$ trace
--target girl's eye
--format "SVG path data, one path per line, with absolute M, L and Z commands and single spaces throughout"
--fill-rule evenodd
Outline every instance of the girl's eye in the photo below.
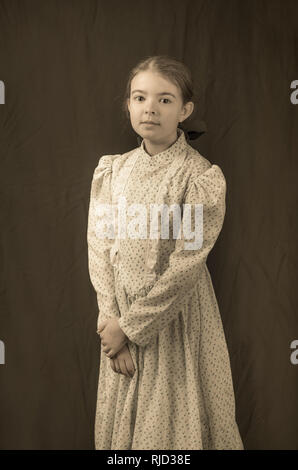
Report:
M 138 101 L 141 101 L 137 98 L 143 98 L 143 97 L 139 95 L 134 98 Z M 166 100 L 168 102 L 172 102 L 167 98 L 162 98 L 162 100 Z

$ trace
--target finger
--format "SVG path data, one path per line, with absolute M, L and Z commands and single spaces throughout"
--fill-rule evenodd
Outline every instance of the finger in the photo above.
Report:
M 110 363 L 112 370 L 116 373 L 117 372 L 115 362 L 113 359 L 110 359 Z
M 98 323 L 97 327 L 99 330 L 103 328 L 105 325 L 107 321 L 106 319 L 104 320 L 99 323 Z
M 114 354 L 113 353 L 111 349 L 112 348 L 106 347 L 102 349 L 104 350 L 103 351 L 107 357 L 112 358 Z
M 128 377 L 130 376 L 126 367 L 125 361 L 123 359 L 119 359 L 119 363 L 122 373 Z
M 97 328 L 97 332 L 101 332 L 104 328 L 107 322 L 107 320 L 102 321 L 104 322 L 99 323 L 98 327 Z
M 130 376 L 133 377 L 135 370 L 133 362 L 131 359 L 132 358 L 127 358 L 129 359 L 124 359 L 126 366 L 127 369 Z
M 118 358 L 116 357 L 114 360 L 115 368 L 118 373 L 122 373 L 120 367 Z
M 108 343 L 102 342 L 101 341 L 103 351 L 106 353 L 107 352 L 111 352 L 113 351 L 113 354 L 111 355 L 114 355 L 114 352 L 111 346 L 109 345 L 109 341 Z

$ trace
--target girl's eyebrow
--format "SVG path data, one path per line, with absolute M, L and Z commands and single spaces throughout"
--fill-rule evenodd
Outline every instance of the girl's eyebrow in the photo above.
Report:
M 177 97 L 173 94 L 169 92 L 161 92 L 163 93 L 158 93 L 158 95 L 170 95 L 175 98 Z M 146 94 L 146 92 L 142 90 L 133 90 L 132 93 L 133 95 L 135 92 L 139 92 L 145 94 Z

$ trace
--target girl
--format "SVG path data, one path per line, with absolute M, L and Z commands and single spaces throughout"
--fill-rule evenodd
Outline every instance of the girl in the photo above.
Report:
M 184 132 L 179 125 L 189 117 L 194 109 L 192 80 L 188 67 L 169 56 L 152 56 L 140 63 L 130 72 L 125 100 L 132 128 L 142 139 L 140 146 L 124 154 L 108 155 L 101 157 L 94 173 L 91 188 L 88 227 L 88 241 L 90 277 L 97 294 L 99 313 L 97 326 L 101 341 L 101 354 L 95 426 L 95 449 L 157 449 L 161 450 L 202 449 L 244 449 L 235 418 L 235 400 L 228 351 L 221 319 L 206 260 L 222 228 L 225 212 L 226 180 L 219 166 L 213 165 L 196 150 L 189 145 Z M 161 237 L 166 225 L 161 223 L 153 230 L 151 208 L 155 204 L 163 208 L 176 204 L 181 209 L 183 230 L 180 237 L 173 234 L 173 225 L 177 225 L 172 210 L 168 211 L 169 237 Z M 199 210 L 193 211 L 195 204 L 203 206 L 203 240 L 201 246 L 189 249 L 184 227 L 190 222 L 197 232 Z M 109 212 L 113 208 L 113 223 L 107 223 L 112 232 L 99 235 L 99 226 L 103 222 L 101 208 Z M 141 215 L 132 236 L 123 231 L 123 221 L 136 214 Z M 128 215 L 123 216 L 123 201 L 130 206 Z M 191 213 L 186 209 L 188 203 Z

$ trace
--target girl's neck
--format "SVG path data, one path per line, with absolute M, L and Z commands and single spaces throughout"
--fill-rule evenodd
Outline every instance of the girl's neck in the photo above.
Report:
M 176 135 L 170 139 L 169 140 L 168 142 L 161 143 L 157 143 L 157 144 L 147 139 L 144 139 L 144 148 L 149 155 L 153 156 L 160 153 L 164 151 L 168 148 L 175 143 L 179 136 L 177 131 L 176 130 Z

